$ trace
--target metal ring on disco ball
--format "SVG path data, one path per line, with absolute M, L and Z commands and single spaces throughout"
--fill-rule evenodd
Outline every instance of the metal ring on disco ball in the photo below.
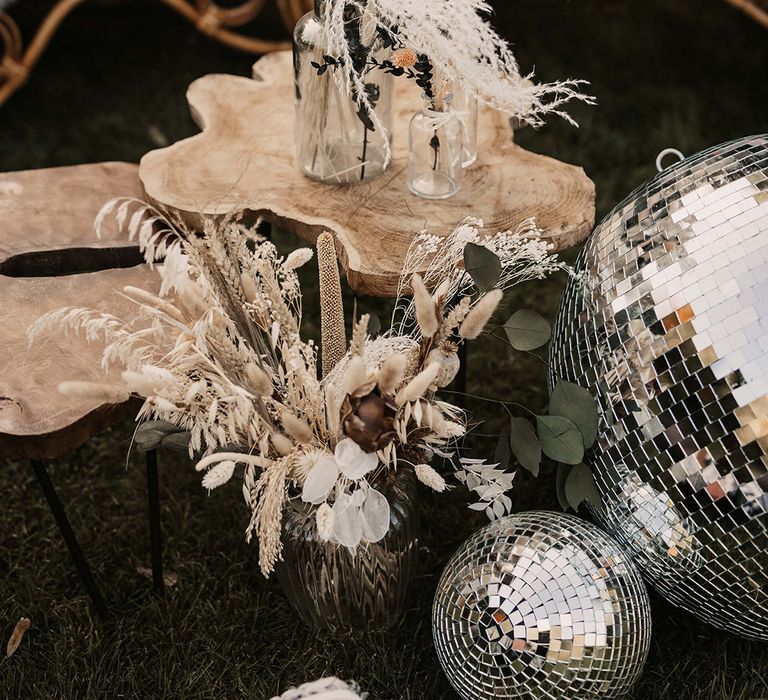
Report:
M 658 172 L 662 172 L 665 168 L 663 164 L 663 160 L 669 155 L 674 155 L 681 161 L 685 159 L 684 153 L 675 148 L 665 148 L 658 154 L 655 162 L 656 168 Z
M 581 385 L 596 394 L 602 415 L 598 443 L 585 458 L 592 468 L 603 503 L 594 515 L 632 554 L 641 571 L 665 597 L 705 621 L 748 638 L 768 640 L 768 134 L 722 144 L 670 166 L 619 204 L 596 229 L 576 263 L 577 276 L 567 286 L 553 334 L 550 385 L 563 378 Z
M 629 692 L 641 674 L 650 643 L 651 620 L 647 592 L 638 571 L 616 543 L 595 526 L 574 516 L 541 511 L 513 515 L 490 523 L 467 540 L 448 563 L 438 585 L 433 608 L 433 636 L 439 660 L 453 687 L 464 700 L 508 700 L 519 699 L 582 700 L 586 698 L 618 698 Z

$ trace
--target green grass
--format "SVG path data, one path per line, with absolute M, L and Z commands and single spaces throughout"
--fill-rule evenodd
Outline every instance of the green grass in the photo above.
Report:
M 242 541 L 248 515 L 235 488 L 207 496 L 186 460 L 161 454 L 161 485 L 166 568 L 178 575 L 178 583 L 162 601 L 150 595 L 150 583 L 135 570 L 149 564 L 144 475 L 140 457 L 125 462 L 132 426 L 128 423 L 102 435 L 72 455 L 52 463 L 50 471 L 114 614 L 105 622 L 95 621 L 29 465 L 7 461 L 0 466 L 0 637 L 7 639 L 17 618 L 28 615 L 34 623 L 14 657 L 0 661 L 0 698 L 265 698 L 295 684 L 329 673 L 356 679 L 376 698 L 454 698 L 433 654 L 429 619 L 431 599 L 442 567 L 458 545 L 483 520 L 465 509 L 459 490 L 447 498 L 424 495 L 420 572 L 407 618 L 391 633 L 334 638 L 312 635 L 293 615 L 275 582 L 260 578 L 254 549 Z M 548 79 L 570 75 L 589 78 L 600 107 L 576 110 L 580 130 L 554 123 L 538 132 L 522 132 L 517 139 L 527 147 L 583 166 L 597 184 L 599 217 L 653 173 L 653 160 L 660 149 L 673 145 L 688 153 L 731 138 L 768 130 L 768 34 L 722 2 L 694 0 L 601 1 L 521 0 L 499 3 L 498 24 L 516 44 L 521 63 Z M 155 145 L 158 131 L 171 141 L 196 132 L 183 102 L 187 84 L 198 75 L 217 71 L 247 74 L 251 60 L 206 41 L 168 10 L 141 3 L 96 4 L 78 11 L 57 36 L 27 86 L 0 110 L 0 171 L 112 159 L 136 160 Z M 653 596 L 654 633 L 649 660 L 634 698 L 744 700 L 768 697 L 768 646 L 731 638 Z M 543 368 L 536 360 L 508 353 L 505 345 L 486 340 L 473 346 L 469 392 L 513 399 L 537 409 L 546 403 Z M 551 466 L 536 480 L 520 473 L 513 495 L 516 509 L 556 508 Z M 562 279 L 520 288 L 505 301 L 509 309 L 531 306 L 552 317 L 562 288 Z M 316 333 L 317 295 L 309 275 L 305 305 L 307 332 Z M 500 421 L 488 405 L 469 403 L 476 415 L 494 429 Z M 35 2 L 14 6 L 28 28 L 34 23 Z M 475 438 L 477 454 L 491 455 L 494 444 Z M 380 302 L 362 299 L 363 308 L 384 312 Z

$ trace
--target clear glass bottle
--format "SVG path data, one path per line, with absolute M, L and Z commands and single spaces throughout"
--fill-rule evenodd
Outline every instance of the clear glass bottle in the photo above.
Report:
M 465 86 L 462 81 L 456 81 L 453 86 L 453 107 L 463 126 L 463 167 L 466 168 L 472 165 L 477 159 L 478 126 L 479 110 L 477 95 Z
M 450 93 L 442 98 L 432 98 L 424 95 L 424 108 L 411 119 L 409 135 L 408 187 L 411 192 L 421 197 L 429 199 L 446 199 L 458 192 L 461 186 L 463 153 L 463 128 L 461 122 L 451 108 L 452 96 Z
M 383 174 L 387 167 L 387 144 L 391 145 L 392 123 L 393 76 L 366 64 L 366 57 L 361 55 L 361 64 L 356 69 L 364 72 L 366 88 L 377 116 L 385 128 L 386 134 L 376 126 L 368 114 L 359 107 L 355 99 L 341 93 L 333 71 L 345 69 L 331 65 L 324 69 L 327 52 L 324 48 L 324 0 L 315 0 L 315 11 L 304 15 L 297 24 L 294 33 L 295 121 L 295 139 L 297 166 L 308 177 L 328 184 L 352 184 L 371 180 Z M 365 52 L 380 61 L 389 57 L 390 49 L 383 49 L 377 38 L 372 47 Z M 353 39 L 359 44 L 359 25 L 352 20 L 349 31 L 356 33 Z

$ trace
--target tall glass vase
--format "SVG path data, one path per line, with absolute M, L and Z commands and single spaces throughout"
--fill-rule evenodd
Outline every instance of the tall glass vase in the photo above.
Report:
M 323 21 L 325 0 L 316 0 L 315 10 L 301 18 L 294 31 L 295 125 L 296 166 L 308 177 L 327 184 L 353 184 L 368 181 L 382 175 L 388 166 L 393 120 L 393 76 L 368 64 L 371 58 L 381 61 L 387 58 L 391 50 L 382 48 L 378 39 L 367 49 L 359 48 L 357 64 L 354 68 L 363 78 L 368 99 L 375 106 L 374 111 L 381 125 L 359 106 L 354 96 L 344 95 L 334 73 L 352 68 L 328 62 Z M 353 33 L 353 45 L 360 47 L 359 22 L 348 21 L 349 31 Z
M 414 474 L 400 470 L 386 487 L 378 486 L 390 502 L 390 529 L 380 542 L 361 544 L 353 555 L 347 548 L 321 540 L 317 533 L 314 507 L 305 505 L 300 499 L 290 500 L 284 511 L 283 538 L 283 559 L 275 570 L 281 587 L 302 620 L 314 628 L 339 632 L 351 629 L 381 629 L 395 625 L 406 611 L 408 588 L 416 573 L 418 549 L 415 501 L 416 487 Z

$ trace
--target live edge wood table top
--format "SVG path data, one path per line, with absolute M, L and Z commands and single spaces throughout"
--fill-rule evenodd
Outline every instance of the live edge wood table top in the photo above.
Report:
M 595 186 L 581 168 L 527 151 L 513 143 L 508 118 L 493 110 L 481 108 L 477 162 L 465 172 L 462 190 L 448 201 L 427 201 L 409 193 L 406 182 L 408 121 L 421 106 L 418 91 L 405 79 L 396 80 L 394 159 L 390 169 L 378 179 L 355 186 L 333 186 L 316 183 L 303 176 L 294 165 L 293 81 L 290 52 L 278 52 L 264 57 L 254 65 L 254 79 L 216 74 L 193 81 L 186 96 L 201 133 L 143 156 L 138 173 L 150 199 L 193 221 L 201 215 L 220 215 L 240 209 L 251 211 L 313 243 L 324 229 L 335 234 L 340 261 L 351 287 L 361 293 L 379 296 L 394 296 L 403 260 L 414 234 L 426 229 L 435 234 L 446 235 L 467 216 L 482 218 L 491 233 L 514 228 L 522 221 L 532 216 L 558 251 L 584 242 L 593 228 L 595 212 Z
M 0 174 L 0 324 L 3 330 L 0 346 L 0 457 L 39 459 L 56 458 L 79 446 L 96 433 L 137 408 L 128 404 L 101 407 L 98 401 L 60 396 L 56 386 L 66 380 L 107 381 L 119 379 L 119 369 L 107 373 L 101 368 L 102 342 L 90 342 L 81 334 L 67 334 L 55 328 L 29 347 L 26 330 L 44 313 L 66 306 L 82 306 L 129 319 L 136 309 L 120 292 L 127 284 L 156 292 L 160 285 L 156 275 L 143 264 L 136 244 L 129 241 L 113 222 L 106 222 L 106 236 L 97 241 L 93 228 L 94 218 L 104 203 L 117 196 L 145 197 L 135 165 L 126 163 L 101 163 Z

